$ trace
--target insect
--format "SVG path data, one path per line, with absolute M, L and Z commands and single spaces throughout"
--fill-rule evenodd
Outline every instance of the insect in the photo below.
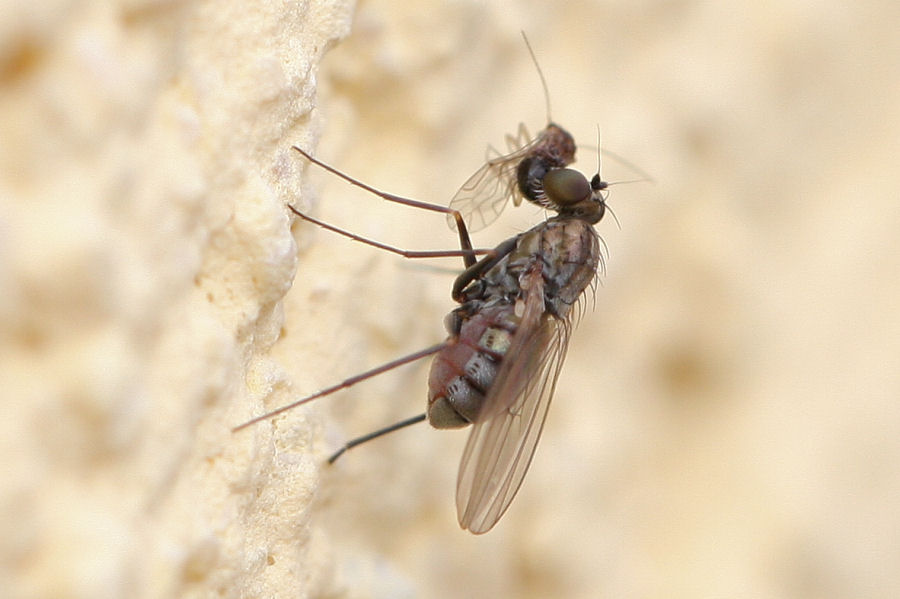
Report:
M 509 151 L 504 155 L 489 145 L 485 163 L 464 183 L 451 200 L 449 207 L 459 212 L 471 231 L 479 231 L 497 219 L 508 204 L 519 206 L 523 198 L 546 208 L 552 208 L 541 190 L 541 182 L 545 174 L 552 169 L 569 166 L 575 159 L 576 146 L 572 135 L 552 121 L 548 86 L 527 37 L 523 34 L 523 39 L 539 76 L 544 96 L 547 126 L 535 137 L 531 138 L 524 123 L 520 125 L 516 136 L 507 135 L 506 140 Z M 456 224 L 452 215 L 448 213 L 448 224 L 454 229 Z
M 573 310 L 587 288 L 595 281 L 602 257 L 599 238 L 592 226 L 604 217 L 606 183 L 596 174 L 589 183 L 581 173 L 564 167 L 548 171 L 538 183 L 542 198 L 557 215 L 498 246 L 460 276 L 454 284 L 453 298 L 462 304 L 447 317 L 446 326 L 450 337 L 433 361 L 429 378 L 428 419 L 436 428 L 451 428 L 474 424 L 460 463 L 456 500 L 460 526 L 476 534 L 489 531 L 507 509 L 520 486 L 536 449 L 575 321 Z
M 524 128 L 507 155 L 493 157 L 466 182 L 447 207 L 392 195 L 369 186 L 320 161 L 295 146 L 306 159 L 357 186 L 393 202 L 446 214 L 459 235 L 460 249 L 447 251 L 406 251 L 366 239 L 313 218 L 289 206 L 297 216 L 343 236 L 411 258 L 461 255 L 466 269 L 454 281 L 451 296 L 460 305 L 445 318 L 446 341 L 362 373 L 240 425 L 235 431 L 404 364 L 434 355 L 428 381 L 427 412 L 350 441 L 328 460 L 332 463 L 348 449 L 395 430 L 427 419 L 437 429 L 473 426 L 460 463 L 456 499 L 459 526 L 477 535 L 489 531 L 506 511 L 517 492 L 532 460 L 545 420 L 585 291 L 594 285 L 603 264 L 600 239 L 593 226 L 605 216 L 607 183 L 597 173 L 591 180 L 567 166 L 574 160 L 575 144 L 570 134 L 551 122 L 534 140 L 521 142 Z M 468 234 L 467 219 L 475 218 L 478 229 L 493 221 L 507 203 L 519 204 L 524 199 L 556 213 L 552 217 L 488 250 L 474 249 Z

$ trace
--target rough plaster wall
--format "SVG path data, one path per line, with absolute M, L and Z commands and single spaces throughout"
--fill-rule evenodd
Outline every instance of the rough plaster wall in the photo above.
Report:
M 237 438 L 229 430 L 265 402 L 284 399 L 292 377 L 268 355 L 284 321 L 281 300 L 292 284 L 298 255 L 283 205 L 297 196 L 298 165 L 288 143 L 314 138 L 315 73 L 326 47 L 350 30 L 350 3 L 282 2 L 104 2 L 2 3 L 0 41 L 0 374 L 4 410 L 0 435 L 2 472 L 0 597 L 271 596 L 314 589 L 324 558 L 310 554 L 306 510 L 317 479 L 317 464 L 309 449 L 314 428 L 298 414 L 294 429 L 279 431 L 289 450 L 275 454 L 265 428 Z
M 689 597 L 892 597 L 897 595 L 900 408 L 897 221 L 900 53 L 895 3 L 877 2 L 854 8 L 797 1 L 766 8 L 740 3 L 433 3 L 429 9 L 371 0 L 357 8 L 352 35 L 326 55 L 326 45 L 347 32 L 350 6 L 328 3 L 49 3 L 26 10 L 3 3 L 0 57 L 0 378 L 3 382 L 0 596 Z M 610 246 L 609 275 L 573 341 L 541 448 L 517 500 L 494 532 L 477 538 L 457 530 L 452 487 L 465 433 L 412 429 L 353 451 L 333 468 L 321 468 L 323 456 L 348 438 L 422 410 L 426 369 L 410 367 L 233 436 L 230 426 L 361 370 L 440 340 L 451 278 L 300 224 L 291 227 L 282 205 L 289 200 L 331 222 L 387 243 L 418 249 L 453 247 L 442 217 L 385 204 L 307 167 L 287 148 L 296 142 L 372 185 L 441 204 L 520 121 L 538 129 L 546 119 L 537 80 L 519 39 L 527 30 L 549 79 L 554 117 L 588 147 L 601 123 L 605 145 L 652 172 L 658 184 L 614 187 L 610 202 L 623 224 L 598 227 Z M 489 246 L 541 217 L 525 208 L 475 237 Z M 606 161 L 606 179 L 632 179 L 627 169 Z M 591 173 L 595 155 L 585 146 L 578 168 Z

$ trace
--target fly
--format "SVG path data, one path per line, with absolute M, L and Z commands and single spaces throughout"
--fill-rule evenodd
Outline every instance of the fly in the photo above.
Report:
M 288 206 L 297 216 L 343 236 L 410 258 L 461 256 L 466 270 L 455 279 L 451 296 L 460 305 L 445 318 L 446 341 L 359 374 L 236 427 L 235 431 L 400 366 L 433 355 L 429 377 L 426 412 L 353 440 L 329 458 L 330 464 L 352 447 L 398 429 L 427 419 L 434 428 L 445 429 L 473 425 L 459 466 L 456 499 L 459 526 L 477 535 L 489 531 L 505 512 L 520 487 L 535 452 L 585 290 L 594 286 L 602 263 L 601 241 L 593 226 L 605 216 L 607 183 L 597 173 L 591 180 L 567 166 L 574 160 L 575 142 L 565 130 L 551 122 L 533 141 L 524 141 L 522 126 L 517 140 L 510 139 L 511 153 L 489 161 L 462 186 L 447 208 L 382 192 L 333 168 L 294 146 L 306 159 L 341 178 L 388 201 L 446 214 L 459 236 L 460 250 L 443 251 L 408 251 L 370 240 L 323 222 Z M 494 220 L 507 203 L 520 204 L 523 199 L 557 213 L 545 221 L 489 250 L 473 249 L 466 220 L 475 218 L 474 230 Z
M 556 216 L 506 241 L 468 269 L 454 283 L 453 298 L 461 304 L 445 319 L 449 337 L 433 361 L 429 378 L 428 419 L 437 429 L 474 425 L 462 456 L 457 481 L 457 509 L 460 526 L 478 535 L 491 529 L 510 505 L 532 460 L 565 356 L 579 301 L 596 279 L 602 258 L 599 237 L 593 227 L 605 215 L 605 183 L 597 173 L 590 182 L 580 173 L 566 167 L 548 171 L 540 182 L 540 190 Z
M 574 162 L 576 147 L 573 137 L 565 129 L 554 123 L 551 116 L 549 91 L 543 73 L 527 38 L 523 32 L 523 38 L 541 82 L 545 102 L 547 126 L 532 139 L 524 123 L 520 124 L 517 135 L 506 135 L 507 153 L 502 154 L 490 145 L 487 151 L 485 164 L 464 183 L 451 200 L 449 207 L 459 212 L 471 231 L 479 231 L 496 220 L 509 203 L 519 206 L 524 199 L 546 208 L 550 208 L 548 198 L 542 193 L 540 183 L 546 173 L 555 168 L 566 167 Z M 453 228 L 457 227 L 455 221 L 448 217 L 448 224 Z

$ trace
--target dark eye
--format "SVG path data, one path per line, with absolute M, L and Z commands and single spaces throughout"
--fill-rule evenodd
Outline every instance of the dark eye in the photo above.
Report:
M 560 206 L 564 206 L 574 204 L 591 197 L 591 187 L 584 175 L 575 170 L 563 168 L 552 170 L 546 174 L 543 180 L 543 189 L 548 198 L 554 203 Z

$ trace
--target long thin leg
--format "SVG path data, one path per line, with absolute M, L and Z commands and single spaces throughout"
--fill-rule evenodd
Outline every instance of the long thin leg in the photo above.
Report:
M 339 228 L 301 212 L 289 204 L 287 207 L 296 215 L 302 219 L 328 230 L 353 240 L 411 259 L 420 258 L 451 257 L 461 256 L 465 257 L 471 254 L 482 255 L 489 253 L 491 251 L 486 249 L 458 250 L 436 250 L 416 251 L 406 250 L 387 245 L 355 234 Z
M 333 464 L 336 460 L 348 450 L 356 446 L 395 431 L 426 420 L 426 414 L 423 413 L 404 420 L 348 441 L 343 447 L 333 454 L 327 460 L 329 464 Z
M 456 223 L 466 269 L 476 262 L 475 253 L 464 221 L 459 211 L 443 206 L 419 201 L 387 193 L 370 186 L 346 174 L 315 158 L 297 146 L 291 146 L 308 160 L 352 184 L 389 201 L 413 207 L 451 215 Z
M 236 432 L 258 422 L 272 417 L 321 397 L 331 394 L 339 390 L 347 388 L 367 379 L 397 367 L 420 359 L 439 352 L 449 345 L 447 341 L 441 343 L 397 359 L 349 378 L 339 383 L 326 388 L 320 391 L 289 404 L 254 418 L 232 429 L 232 432 Z
M 494 266 L 505 256 L 511 252 L 516 246 L 520 237 L 516 236 L 505 241 L 492 250 L 488 251 L 478 262 L 469 267 L 462 273 L 457 278 L 454 283 L 451 295 L 455 302 L 463 302 L 462 292 L 469 283 Z

